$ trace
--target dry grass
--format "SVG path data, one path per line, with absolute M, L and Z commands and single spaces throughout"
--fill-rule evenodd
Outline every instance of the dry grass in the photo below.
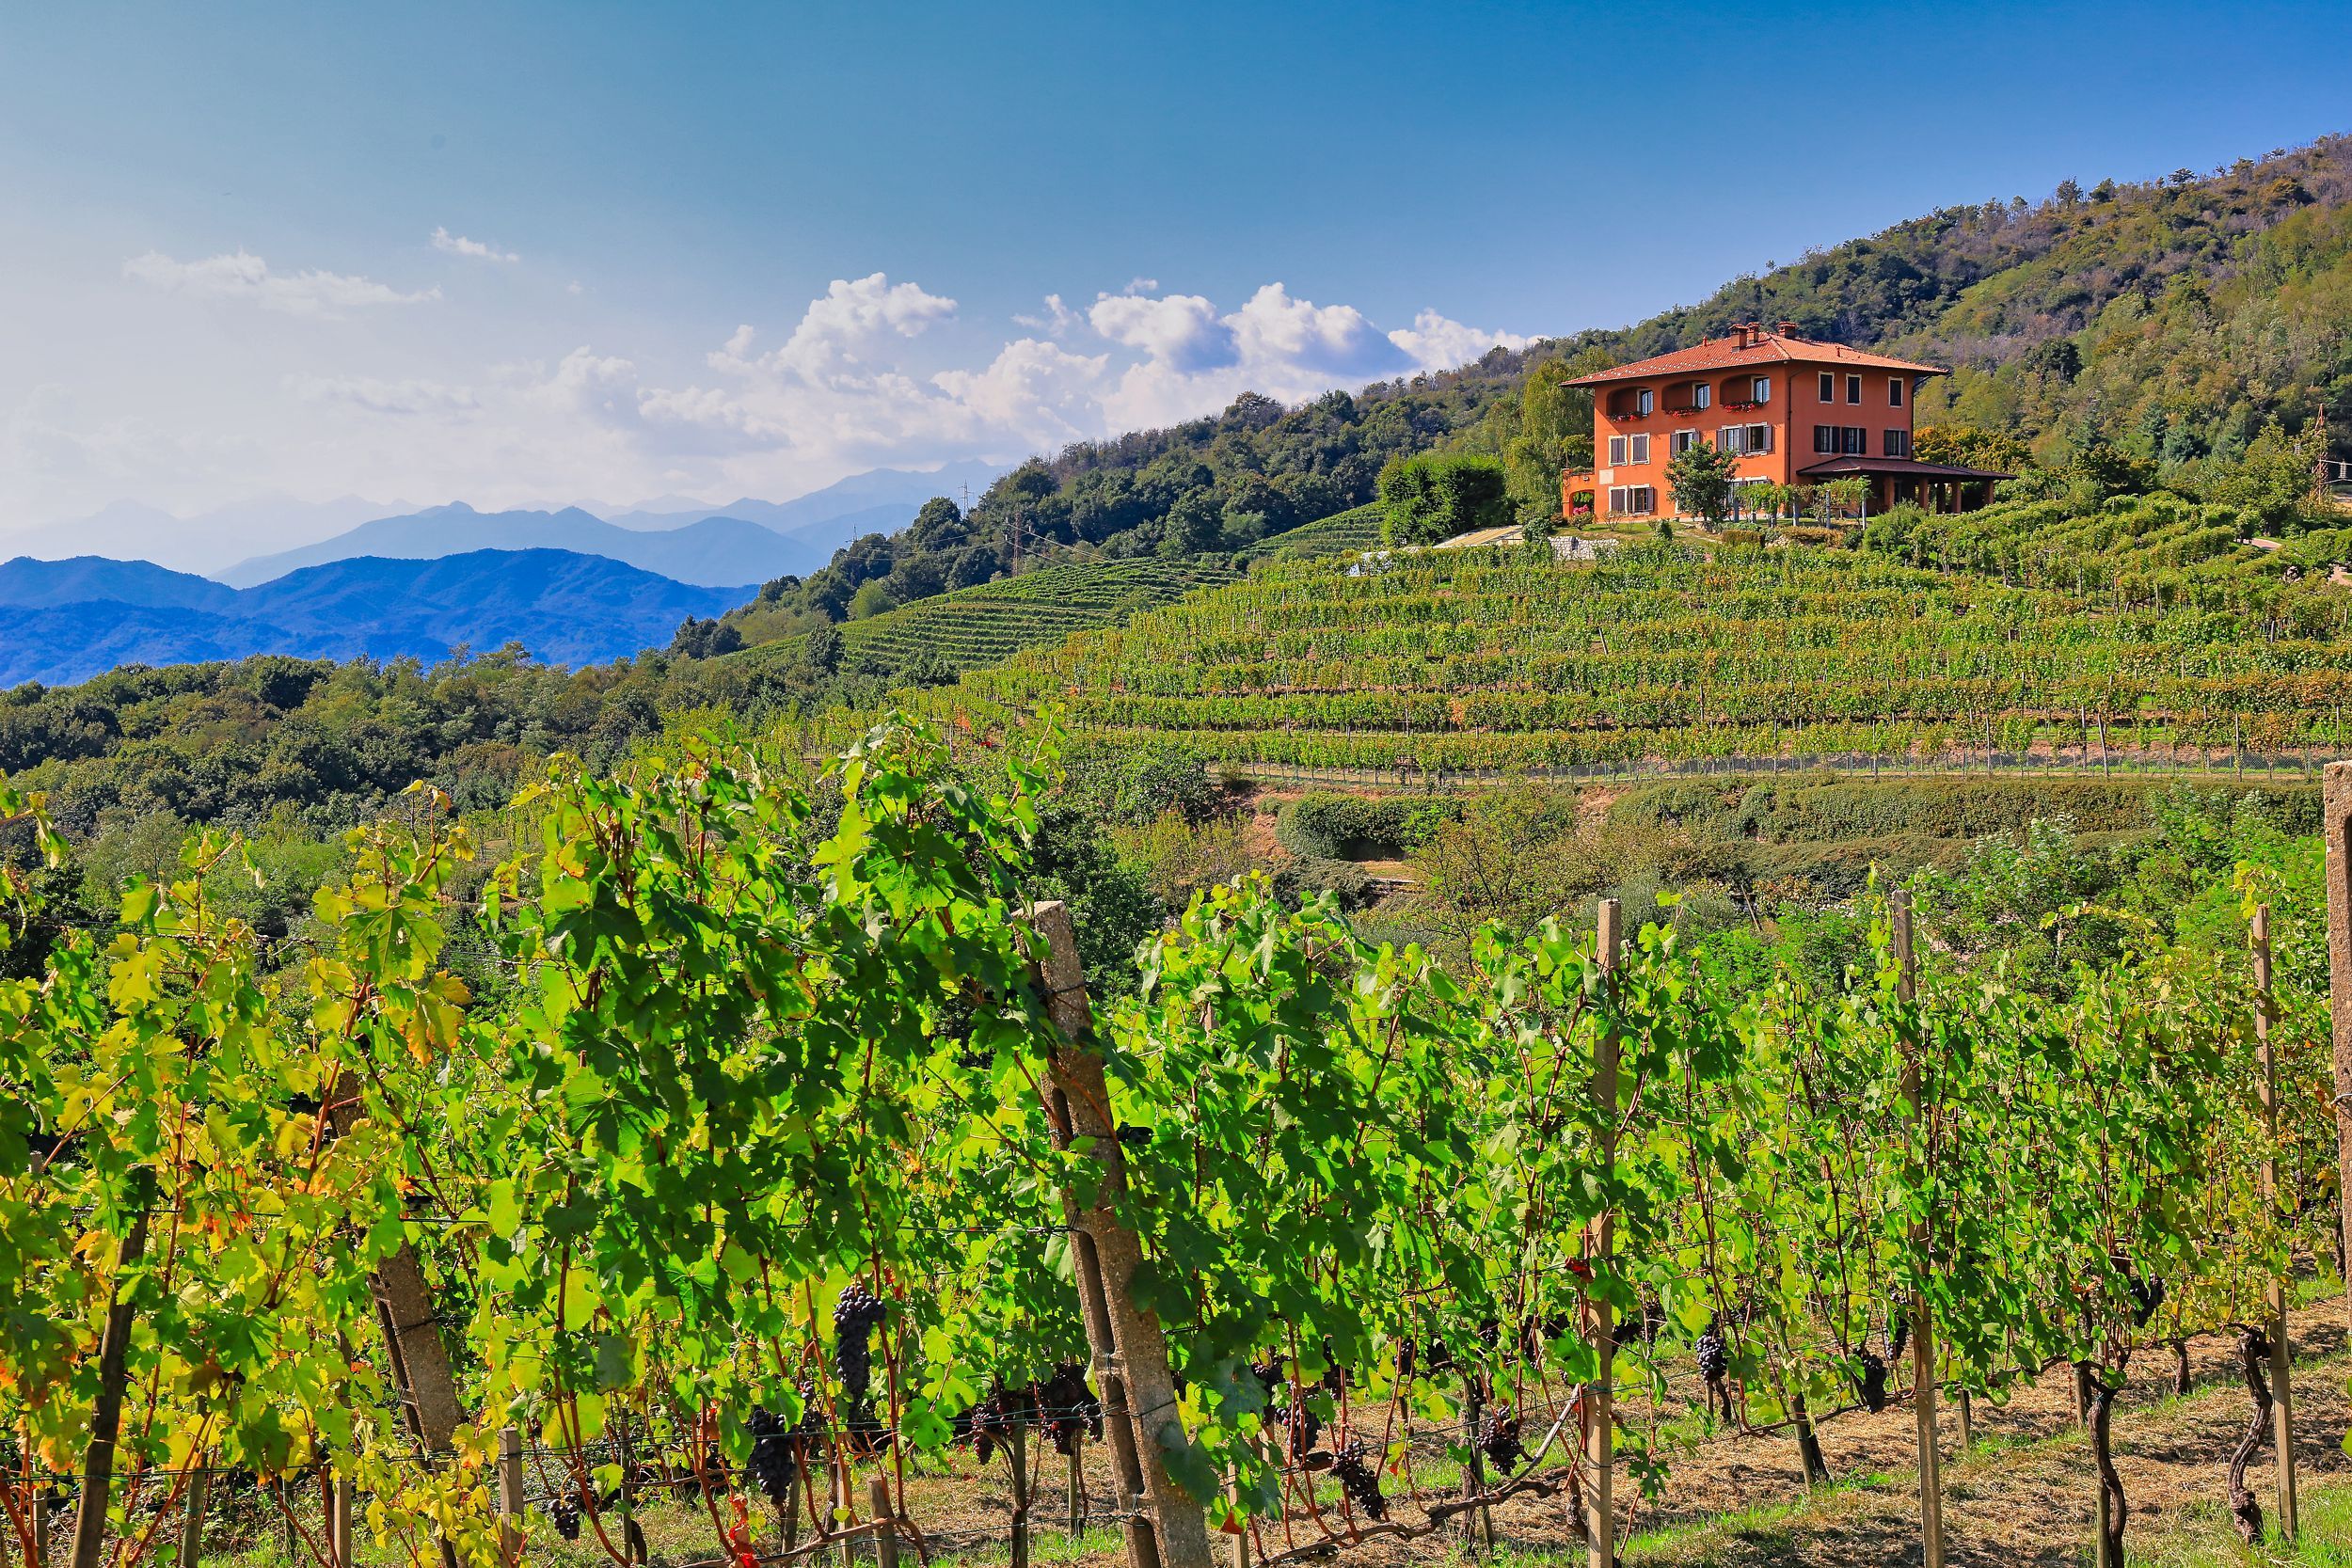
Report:
M 1633 1402 L 1626 1418 L 1656 1426 L 1673 1470 L 1662 1496 L 1636 1508 L 1627 1568 L 1846 1568 L 1918 1562 L 1916 1498 L 1909 1407 L 1840 1415 L 1820 1432 L 1836 1484 L 1808 1497 L 1788 1437 L 1708 1431 L 1690 1409 L 1671 1401 L 1654 1412 Z M 2131 1507 L 2129 1537 L 2137 1565 L 2170 1568 L 2269 1562 L 2311 1568 L 2352 1568 L 2352 1463 L 2338 1443 L 2352 1420 L 2344 1305 L 2330 1301 L 2295 1315 L 2298 1455 L 2307 1498 L 2306 1545 L 2296 1556 L 2248 1556 L 2221 1509 L 2227 1459 L 2249 1412 L 2229 1340 L 2215 1336 L 2191 1343 L 2192 1392 L 2173 1396 L 2169 1355 L 2143 1355 L 2114 1416 L 2115 1447 Z M 1959 1454 L 1956 1418 L 1945 1411 L 1947 1528 L 1953 1568 L 2070 1568 L 2085 1560 L 2096 1495 L 2091 1454 L 2073 1417 L 2070 1377 L 2060 1370 L 1994 1409 L 1978 1405 L 1975 1448 Z M 905 1479 L 906 1512 L 927 1531 L 931 1562 L 978 1567 L 1008 1562 L 1011 1501 L 1008 1469 L 959 1453 Z M 1032 1558 L 1036 1562 L 1114 1568 L 1124 1560 L 1117 1530 L 1100 1522 L 1070 1535 L 1066 1462 L 1047 1451 L 1034 1468 Z M 1518 1497 L 1495 1509 L 1493 1568 L 1561 1568 L 1584 1557 L 1561 1500 Z M 665 1505 L 647 1510 L 646 1537 L 657 1565 L 708 1560 L 715 1545 L 703 1511 Z M 1449 1533 L 1409 1543 L 1369 1541 L 1344 1550 L 1343 1560 L 1369 1568 L 1468 1568 L 1464 1539 Z M 273 1528 L 251 1512 L 222 1520 L 207 1561 L 227 1568 L 285 1568 Z M 592 1540 L 563 1544 L 534 1520 L 532 1557 L 555 1568 L 610 1568 Z M 1111 1509 L 1107 1457 L 1098 1444 L 1088 1450 L 1085 1484 L 1098 1516 Z M 1318 1539 L 1312 1525 L 1263 1526 L 1251 1558 Z M 1425 1497 L 1452 1488 L 1455 1470 L 1433 1450 L 1416 1461 L 1413 1480 Z M 780 1530 L 764 1505 L 752 1511 L 759 1544 L 773 1550 Z M 2268 1508 L 2267 1468 L 2255 1483 Z M 1337 1522 L 1336 1496 L 1322 1493 Z M 378 1560 L 363 1543 L 362 1565 Z

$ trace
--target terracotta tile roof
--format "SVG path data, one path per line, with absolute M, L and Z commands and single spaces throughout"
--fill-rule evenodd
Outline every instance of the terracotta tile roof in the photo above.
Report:
M 1841 344 L 1812 341 L 1771 332 L 1760 332 L 1750 339 L 1739 335 L 1710 340 L 1690 347 L 1573 380 L 1570 385 L 1596 386 L 1623 380 L 1737 368 L 1741 366 L 1786 363 L 1902 371 L 1919 374 L 1944 374 L 1944 368 L 1871 354 Z

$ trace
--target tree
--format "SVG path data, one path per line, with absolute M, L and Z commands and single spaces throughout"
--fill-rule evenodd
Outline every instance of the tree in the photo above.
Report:
M 1383 531 L 1386 542 L 1397 546 L 1434 545 L 1468 532 L 1507 526 L 1511 519 L 1507 475 L 1503 464 L 1493 457 L 1461 454 L 1430 454 L 1406 459 L 1394 457 L 1381 470 L 1378 490 L 1384 515 Z
M 1730 512 L 1737 460 L 1735 453 L 1718 450 L 1703 440 L 1693 442 L 1669 459 L 1666 474 L 1676 510 L 1699 515 L 1710 531 L 1720 528 Z
M 874 578 L 861 585 L 851 598 L 849 608 L 849 617 L 853 620 L 868 619 L 897 607 L 883 582 Z
M 2077 182 L 2070 178 L 2060 182 L 2055 191 L 2056 198 L 2062 207 L 2071 209 L 2082 201 L 2084 193 Z
M 821 674 L 829 675 L 837 672 L 843 659 L 845 648 L 843 636 L 836 626 L 827 624 L 809 633 L 803 644 L 803 659 L 813 669 Z

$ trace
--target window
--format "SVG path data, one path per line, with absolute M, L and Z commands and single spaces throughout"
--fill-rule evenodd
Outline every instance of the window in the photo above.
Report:
M 1613 514 L 1649 514 L 1655 511 L 1655 490 L 1649 486 L 1617 486 L 1609 490 L 1609 511 Z
M 1898 375 L 1889 378 L 1889 406 L 1899 407 L 1903 405 L 1904 398 L 1904 382 L 1901 376 Z
M 1654 399 L 1652 390 L 1648 388 L 1641 388 L 1634 394 L 1633 412 L 1641 416 L 1648 416 L 1654 409 Z
M 1772 383 L 1770 376 L 1756 376 L 1752 379 L 1750 402 L 1758 404 L 1770 403 Z
M 1712 387 L 1706 383 L 1697 383 L 1692 388 L 1692 406 L 1695 409 L 1704 410 L 1711 406 Z
M 1863 378 L 1858 374 L 1848 374 L 1847 379 L 1847 403 L 1859 405 L 1863 401 Z
M 1819 401 L 1824 404 L 1836 402 L 1835 384 L 1835 376 L 1830 372 L 1821 372 L 1819 377 Z
M 1911 432 L 1899 429 L 1888 429 L 1883 432 L 1883 453 L 1884 457 L 1908 459 L 1911 455 Z
M 1818 454 L 1865 456 L 1868 454 L 1867 431 L 1866 427 L 1814 425 L 1813 430 L 1813 450 Z
M 1651 437 L 1645 434 L 1628 436 L 1629 453 L 1626 461 L 1632 466 L 1646 466 L 1651 460 Z
M 1768 452 L 1772 450 L 1772 427 L 1766 423 L 1726 426 L 1717 432 L 1716 446 L 1719 451 L 1735 454 L 1749 454 Z
M 1623 466 L 1627 461 L 1628 437 L 1621 436 L 1613 436 L 1608 438 L 1607 447 L 1607 462 L 1610 467 Z
M 1699 432 L 1686 429 L 1673 432 L 1670 436 L 1669 450 L 1670 455 L 1677 455 L 1696 445 L 1700 437 Z

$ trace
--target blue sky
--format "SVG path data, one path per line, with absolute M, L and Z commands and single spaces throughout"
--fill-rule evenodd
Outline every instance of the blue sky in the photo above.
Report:
M 1937 206 L 2215 165 L 2352 126 L 2352 99 L 2328 43 L 2340 8 L 1915 6 L 1056 6 L 109 5 L 76 2 L 0 16 L 0 277 L 18 308 L 0 317 L 0 531 L 132 497 L 185 513 L 264 491 L 485 502 L 793 493 L 863 467 L 1020 451 L 1216 407 L 1247 384 L 1289 398 L 1471 355 L 1487 343 L 1632 320 L 1749 270 Z

